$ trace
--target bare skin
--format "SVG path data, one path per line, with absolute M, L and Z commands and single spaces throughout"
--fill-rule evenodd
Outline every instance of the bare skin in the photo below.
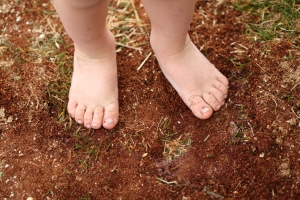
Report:
M 112 47 L 107 52 L 105 56 L 90 57 L 81 52 L 77 47 L 74 56 L 74 69 L 70 91 L 69 96 L 68 111 L 73 118 L 80 124 L 84 124 L 88 128 L 98 129 L 102 126 L 107 129 L 111 129 L 114 128 L 118 121 L 119 112 L 118 97 L 117 74 L 116 56 L 115 53 L 114 39 L 112 37 L 106 47 Z
M 74 71 L 69 95 L 68 112 L 79 124 L 83 124 L 88 128 L 98 129 L 102 127 L 109 129 L 114 128 L 118 122 L 119 116 L 118 91 L 117 84 L 117 69 L 114 37 L 106 27 L 106 18 L 108 7 L 108 0 L 54 0 L 54 4 L 62 22 L 66 30 L 75 43 L 74 64 Z M 187 35 L 190 23 L 192 18 L 195 0 L 142 0 L 152 23 L 151 40 L 151 45 L 160 64 L 162 70 L 167 78 L 171 83 L 186 104 L 191 109 L 195 116 L 201 119 L 207 119 L 224 104 L 227 93 L 228 81 L 198 50 Z
M 164 74 L 181 97 L 185 103 L 191 110 L 195 116 L 201 119 L 208 119 L 213 113 L 213 111 L 218 111 L 224 103 L 227 93 L 228 83 L 227 78 L 218 71 L 195 46 L 188 37 L 184 46 L 173 54 L 168 51 L 170 49 L 168 46 L 164 47 L 160 43 L 156 43 L 155 33 L 152 34 L 151 41 L 152 47 L 154 51 Z
M 106 19 L 108 7 L 108 0 L 54 0 L 54 5 L 67 32 L 75 43 L 74 64 L 74 69 L 69 96 L 68 109 L 69 114 L 80 124 L 84 124 L 88 128 L 98 129 L 102 127 L 109 129 L 114 128 L 118 122 L 119 116 L 118 91 L 117 84 L 117 70 L 115 46 L 115 41 L 113 35 L 106 27 Z
M 219 110 L 223 104 L 227 95 L 228 81 L 200 52 L 191 41 L 187 34 L 192 18 L 195 4 L 195 0 L 142 0 L 145 8 L 149 16 L 152 25 L 150 42 L 152 47 L 159 62 L 161 68 L 166 77 L 179 94 L 185 103 L 192 111 L 195 116 L 201 119 L 208 119 L 213 113 L 213 111 Z

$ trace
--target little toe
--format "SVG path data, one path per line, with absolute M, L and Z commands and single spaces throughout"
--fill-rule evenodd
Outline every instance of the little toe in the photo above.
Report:
M 213 113 L 213 111 L 211 107 L 205 102 L 201 96 L 193 96 L 188 99 L 189 105 L 189 107 L 192 111 L 195 116 L 201 119 L 208 119 Z
M 75 114 L 75 119 L 77 123 L 82 124 L 83 124 L 85 109 L 86 109 L 85 106 L 79 105 L 76 107 Z
M 105 108 L 103 122 L 103 127 L 107 129 L 111 129 L 115 127 L 117 125 L 119 116 L 118 103 L 112 103 L 108 105 Z
M 94 109 L 92 108 L 87 108 L 84 114 L 84 123 L 85 127 L 90 128 L 91 128 L 91 125 L 93 117 L 93 113 Z
M 205 93 L 204 95 L 203 93 L 203 98 L 206 103 L 215 111 L 217 111 L 221 108 L 221 104 L 212 93 Z
M 70 102 L 69 101 L 67 108 L 68 112 L 73 119 L 75 116 L 75 112 L 77 105 L 78 104 L 74 101 Z
M 98 129 L 102 126 L 103 114 L 103 108 L 101 107 L 97 107 L 94 109 L 94 113 L 93 118 L 91 123 L 91 127 L 94 129 Z

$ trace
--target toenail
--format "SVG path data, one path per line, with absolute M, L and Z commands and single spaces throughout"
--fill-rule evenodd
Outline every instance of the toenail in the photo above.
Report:
M 98 125 L 99 124 L 95 123 L 94 122 L 93 127 L 97 127 Z
M 107 120 L 106 118 L 104 122 L 107 124 L 113 124 L 114 120 L 111 118 L 107 118 Z
M 88 128 L 91 128 L 90 124 L 89 124 L 85 126 Z
M 80 124 L 82 124 L 82 120 L 78 120 L 76 121 Z
M 209 111 L 210 109 L 208 107 L 204 107 L 201 111 L 202 115 L 203 114 Z

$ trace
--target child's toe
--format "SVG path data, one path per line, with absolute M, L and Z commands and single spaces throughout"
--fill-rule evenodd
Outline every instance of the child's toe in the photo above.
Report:
M 77 123 L 82 124 L 84 123 L 84 118 L 85 108 L 86 110 L 85 106 L 81 105 L 79 105 L 76 107 L 75 114 L 75 119 Z
M 107 129 L 111 129 L 115 127 L 117 125 L 119 116 L 118 103 L 116 102 L 114 103 L 112 103 L 106 106 L 105 109 L 103 120 L 103 127 Z
M 93 118 L 91 124 L 92 128 L 94 129 L 98 129 L 102 126 L 103 114 L 103 107 L 97 107 L 94 109 L 94 113 Z
M 75 118 L 75 114 L 77 103 L 78 102 L 73 101 L 71 102 L 69 102 L 67 108 L 68 112 L 72 118 Z
M 213 110 L 212 109 L 204 100 L 201 96 L 190 96 L 192 97 L 188 98 L 188 103 L 189 107 L 195 116 L 201 119 L 208 119 L 213 114 Z
M 204 95 L 203 93 L 203 98 L 206 103 L 215 111 L 219 110 L 221 106 L 221 104 L 212 93 L 205 93 Z
M 225 99 L 225 97 L 223 93 L 219 90 L 215 88 L 214 87 L 211 91 L 211 93 L 220 104 L 222 105 L 222 103 Z
M 222 83 L 218 81 L 218 83 L 217 81 L 214 85 L 214 87 L 220 91 L 224 96 L 225 97 L 227 95 L 228 91 L 228 86 L 227 86 Z
M 87 108 L 84 114 L 84 123 L 85 127 L 90 128 L 91 128 L 91 121 L 92 123 L 94 109 L 92 108 Z

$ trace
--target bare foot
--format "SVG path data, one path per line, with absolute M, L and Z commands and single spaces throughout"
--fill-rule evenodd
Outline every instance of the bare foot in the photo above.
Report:
M 183 47 L 175 46 L 174 47 L 168 46 L 163 47 L 164 42 L 161 42 L 161 38 L 157 39 L 155 35 L 151 35 L 151 44 L 158 60 L 161 68 L 166 77 L 179 94 L 185 103 L 192 111 L 195 116 L 201 119 L 208 119 L 213 113 L 213 111 L 219 110 L 224 103 L 225 99 L 227 97 L 228 79 L 217 70 L 196 47 L 191 41 L 188 36 Z
M 118 121 L 119 113 L 118 97 L 117 74 L 117 70 L 115 48 L 113 36 L 109 36 L 107 48 L 100 51 L 102 54 L 89 54 L 88 56 L 80 51 L 77 47 L 75 47 L 74 60 L 74 69 L 70 91 L 69 95 L 68 112 L 79 124 L 83 124 L 88 128 L 98 129 L 102 126 L 107 129 L 111 129 L 115 127 Z

